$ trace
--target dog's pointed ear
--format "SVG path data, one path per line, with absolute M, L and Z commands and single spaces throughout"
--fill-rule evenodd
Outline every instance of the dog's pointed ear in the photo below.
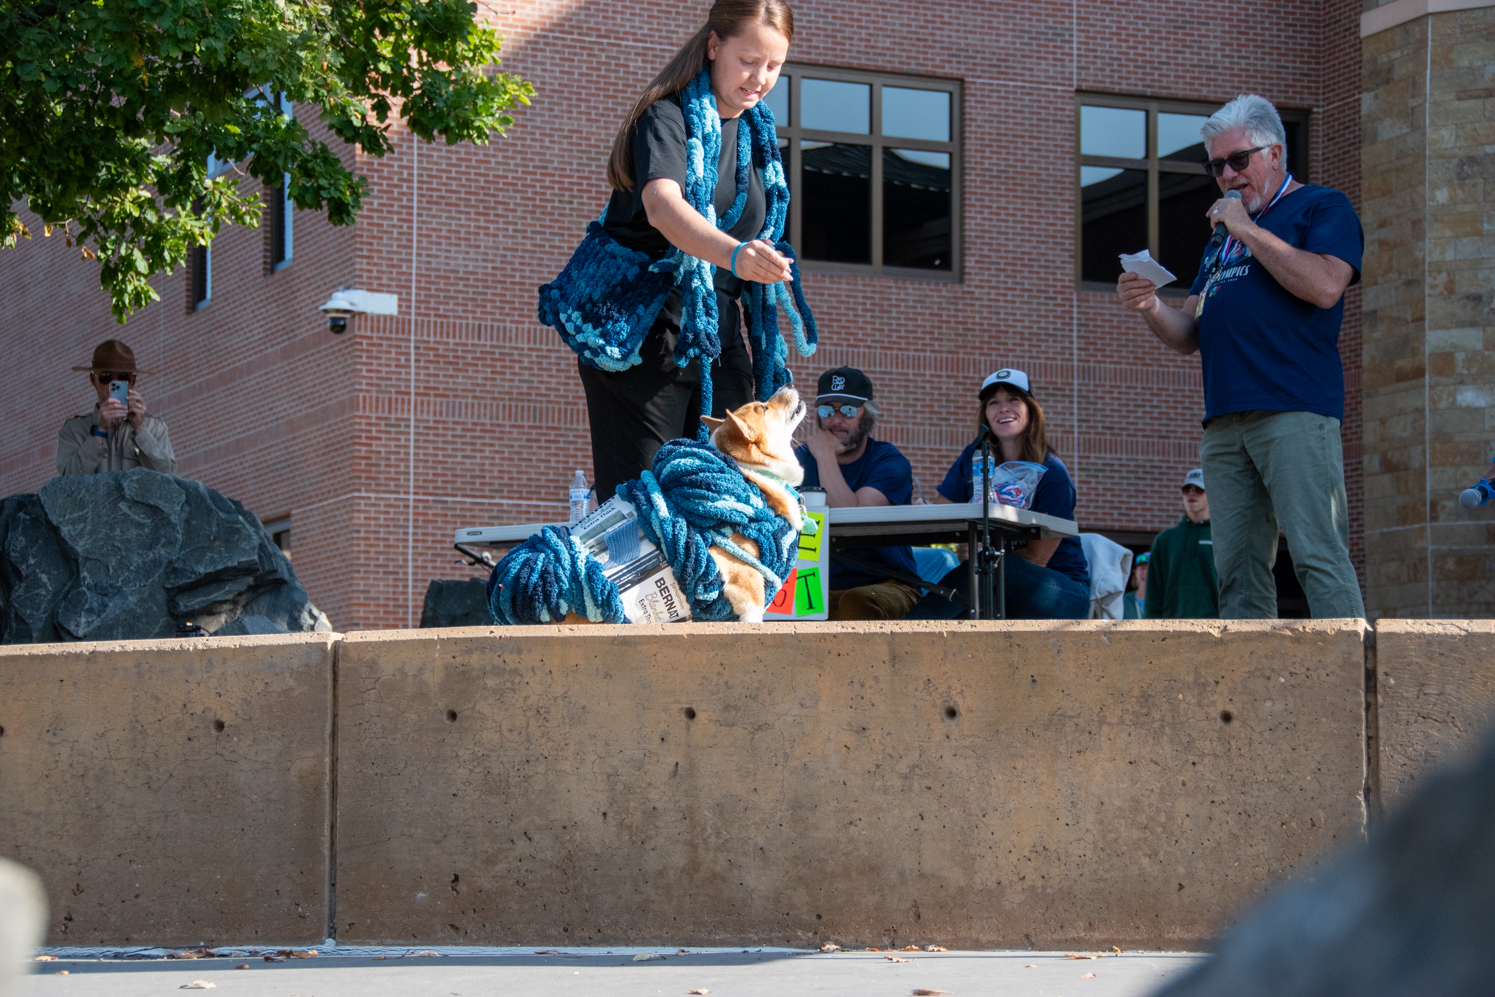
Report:
M 724 420 L 708 416 L 701 416 L 700 421 L 705 424 L 709 432 L 713 433 L 724 424 Z
M 726 419 L 732 423 L 746 440 L 755 440 L 757 435 L 750 426 L 736 415 L 735 412 L 729 411 L 726 414 Z

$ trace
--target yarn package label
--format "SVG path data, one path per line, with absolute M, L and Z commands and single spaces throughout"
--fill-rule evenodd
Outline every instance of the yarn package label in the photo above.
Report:
M 605 575 L 618 587 L 627 619 L 633 623 L 664 623 L 688 621 L 691 617 L 689 605 L 662 551 L 644 537 L 633 504 L 615 495 L 571 529 L 572 534 L 586 551 L 601 564 Z

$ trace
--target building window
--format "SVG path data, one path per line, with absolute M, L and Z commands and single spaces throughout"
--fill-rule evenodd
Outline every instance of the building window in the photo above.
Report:
M 807 270 L 958 281 L 961 270 L 961 85 L 959 81 L 888 75 L 788 64 L 767 100 L 774 114 L 792 198 L 788 234 Z
M 1212 233 L 1203 215 L 1220 194 L 1217 183 L 1204 172 L 1205 149 L 1198 131 L 1219 104 L 1176 102 L 1088 94 L 1078 96 L 1078 143 L 1077 280 L 1081 289 L 1111 291 L 1121 271 L 1118 255 L 1146 250 L 1180 279 L 1163 293 L 1187 294 Z M 1309 120 L 1307 112 L 1279 108 L 1286 134 L 1288 170 L 1301 182 L 1307 182 Z
M 269 270 L 275 273 L 291 263 L 293 255 L 293 204 L 288 194 L 288 175 L 284 175 L 277 185 L 267 190 L 267 209 L 270 216 L 267 231 L 269 242 Z
M 293 220 L 294 204 L 288 193 L 289 175 L 283 174 L 279 183 L 266 191 L 268 219 L 267 232 L 268 244 L 267 261 L 269 272 L 276 272 L 289 265 L 293 257 Z M 283 93 L 270 94 L 266 89 L 260 88 L 260 102 L 287 118 L 294 117 L 291 103 Z
M 262 521 L 263 528 L 270 536 L 275 546 L 289 559 L 291 558 L 291 520 L 289 516 L 269 521 Z
M 189 300 L 189 312 L 205 307 L 210 303 L 212 284 L 212 257 L 210 245 L 195 245 L 190 251 L 188 270 Z

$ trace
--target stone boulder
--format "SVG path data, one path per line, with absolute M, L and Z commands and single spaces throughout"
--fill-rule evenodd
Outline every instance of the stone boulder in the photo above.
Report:
M 431 580 L 425 595 L 420 624 L 420 628 L 437 628 L 479 626 L 491 626 L 493 622 L 487 599 L 487 581 L 484 577 L 460 580 Z
M 1474 761 L 1438 772 L 1390 818 L 1371 825 L 1368 844 L 1352 850 L 1312 880 L 1282 887 L 1226 934 L 1212 959 L 1191 974 L 1162 990 L 1156 997 L 1477 997 L 1495 992 L 1488 957 L 1495 944 L 1495 743 L 1493 739 Z
M 239 503 L 193 481 L 139 468 L 125 472 L 57 477 L 35 495 L 16 495 L 0 501 L 0 643 L 141 639 L 176 636 L 178 622 L 191 621 L 214 633 L 242 617 L 258 617 L 256 633 L 269 626 L 280 632 L 331 630 L 325 616 L 311 604 L 291 565 L 254 516 Z

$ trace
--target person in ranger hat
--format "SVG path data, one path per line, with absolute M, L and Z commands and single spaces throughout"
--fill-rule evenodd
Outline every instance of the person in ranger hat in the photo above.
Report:
M 1176 526 L 1159 534 L 1152 544 L 1143 615 L 1147 618 L 1200 619 L 1219 618 L 1219 592 L 1210 522 L 1210 510 L 1202 468 L 1188 471 L 1181 485 L 1184 516 Z
M 1067 469 L 1047 440 L 1043 409 L 1034 396 L 1026 372 L 1005 367 L 986 377 L 979 390 L 978 431 L 984 425 L 993 436 L 993 459 L 998 465 L 1019 460 L 1044 467 L 1027 507 L 1037 512 L 1073 521 L 1077 494 Z M 1003 557 L 1006 599 L 1005 616 L 1011 619 L 1084 619 L 1090 611 L 1089 567 L 1078 538 L 1045 538 L 1010 544 L 1010 555 Z M 976 470 L 981 458 L 978 440 L 965 447 L 938 488 L 935 503 L 964 503 L 981 500 Z M 955 618 L 964 608 L 932 593 L 925 596 L 910 618 Z M 969 600 L 969 566 L 963 563 L 945 576 L 940 583 L 955 588 Z
M 795 447 L 795 454 L 805 471 L 802 487 L 824 489 L 829 507 L 905 505 L 911 501 L 913 486 L 911 464 L 894 445 L 870 436 L 882 412 L 874 399 L 872 382 L 860 370 L 844 367 L 822 373 L 818 382 L 815 431 L 806 445 Z M 893 620 L 903 618 L 919 599 L 919 591 L 903 579 L 918 581 L 917 568 L 909 546 L 858 549 L 856 558 L 869 563 L 861 565 L 833 555 L 830 560 L 830 620 Z
M 133 351 L 121 341 L 111 338 L 95 348 L 90 366 L 74 367 L 73 371 L 87 371 L 98 400 L 92 411 L 67 419 L 58 436 L 57 465 L 59 475 L 91 474 L 142 468 L 176 475 L 177 465 L 165 421 L 148 413 L 145 400 L 135 387 L 137 376 L 149 372 L 138 369 Z M 128 386 L 128 405 L 111 397 L 110 388 L 113 382 L 125 382 Z

